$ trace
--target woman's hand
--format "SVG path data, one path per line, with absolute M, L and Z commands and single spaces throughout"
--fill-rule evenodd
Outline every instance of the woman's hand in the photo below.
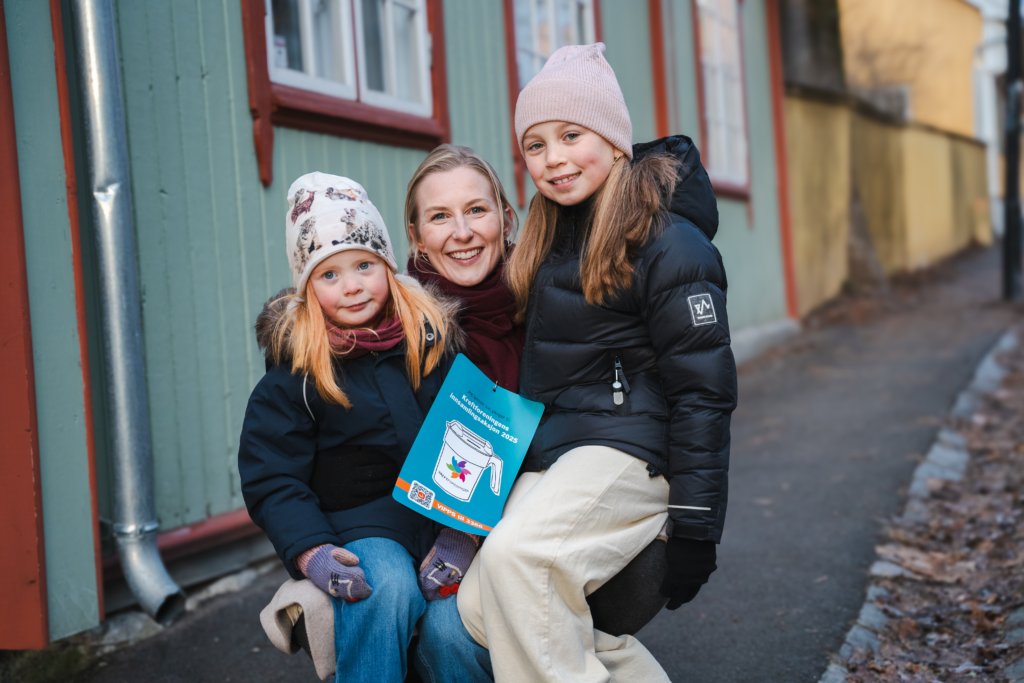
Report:
M 348 602 L 355 602 L 369 597 L 373 591 L 367 583 L 364 573 L 358 566 L 359 558 L 346 549 L 329 544 L 324 544 L 306 551 L 294 561 L 301 572 L 320 589 L 332 596 L 344 599 Z
M 419 583 L 421 591 L 427 601 L 431 601 L 457 594 L 459 586 L 465 573 L 476 554 L 479 546 L 480 537 L 446 527 L 439 535 L 433 547 L 420 566 Z
M 701 541 L 677 537 L 670 537 L 666 548 L 668 568 L 660 590 L 663 595 L 670 598 L 666 609 L 674 610 L 695 598 L 702 585 L 708 582 L 710 575 L 717 569 L 716 560 L 716 544 L 711 541 Z

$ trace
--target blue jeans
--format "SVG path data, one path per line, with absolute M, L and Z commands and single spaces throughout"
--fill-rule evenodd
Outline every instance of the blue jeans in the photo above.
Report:
M 355 554 L 373 592 L 369 598 L 352 604 L 340 599 L 334 599 L 335 646 L 337 655 L 335 683 L 402 683 L 407 672 L 407 651 L 417 622 L 426 612 L 427 616 L 422 622 L 416 668 L 429 683 L 448 683 L 452 681 L 479 683 L 491 682 L 489 653 L 472 640 L 459 618 L 455 599 L 446 599 L 427 604 L 420 592 L 413 559 L 399 543 L 385 538 L 365 538 L 343 546 Z
M 489 651 L 476 643 L 465 628 L 459 615 L 456 596 L 428 602 L 426 612 L 420 623 L 419 643 L 416 650 L 415 661 L 416 668 L 422 678 L 428 683 L 490 683 L 494 680 Z

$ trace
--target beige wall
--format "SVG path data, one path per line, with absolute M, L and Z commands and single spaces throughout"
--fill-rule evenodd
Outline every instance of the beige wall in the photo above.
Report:
M 852 145 L 853 175 L 858 187 L 869 230 L 877 255 L 887 273 L 915 270 L 930 266 L 964 248 L 973 241 L 989 245 L 992 240 L 987 201 L 984 145 L 917 126 L 897 126 L 855 113 L 852 123 Z
M 904 84 L 910 84 L 912 120 L 969 137 L 974 135 L 972 66 L 975 48 L 982 38 L 982 18 L 978 9 L 961 0 L 838 0 L 845 69 L 849 85 L 857 90 Z
M 803 316 L 838 293 L 847 277 L 848 268 L 847 251 L 850 191 L 850 111 L 844 104 L 828 104 L 787 96 L 785 104 L 786 137 L 789 168 L 792 237 L 799 313 Z

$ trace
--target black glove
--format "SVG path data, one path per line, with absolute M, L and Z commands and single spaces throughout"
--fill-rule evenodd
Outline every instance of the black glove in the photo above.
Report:
M 716 544 L 711 541 L 702 541 L 677 537 L 671 537 L 668 542 L 666 551 L 668 568 L 660 589 L 662 595 L 669 597 L 667 609 L 674 610 L 695 598 L 701 586 L 708 582 L 709 577 L 716 569 Z

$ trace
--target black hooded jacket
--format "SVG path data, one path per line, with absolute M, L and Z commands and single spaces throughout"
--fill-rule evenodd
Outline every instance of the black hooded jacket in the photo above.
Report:
M 580 260 L 585 244 L 587 206 L 561 207 L 554 246 L 535 276 L 527 308 L 527 334 L 520 375 L 521 394 L 546 405 L 545 417 L 532 443 L 523 470 L 541 471 L 574 447 L 605 444 L 644 460 L 670 480 L 669 510 L 675 536 L 720 542 L 726 510 L 731 416 L 737 400 L 736 366 L 731 349 L 726 307 L 727 282 L 721 256 L 711 242 L 718 228 L 717 205 L 709 179 L 691 139 L 680 135 L 634 146 L 634 165 L 650 153 L 668 153 L 680 162 L 679 177 L 670 201 L 647 242 L 636 250 L 631 288 L 617 292 L 598 306 L 586 304 L 580 280 Z M 622 386 L 621 404 L 616 402 L 613 390 L 617 368 Z

